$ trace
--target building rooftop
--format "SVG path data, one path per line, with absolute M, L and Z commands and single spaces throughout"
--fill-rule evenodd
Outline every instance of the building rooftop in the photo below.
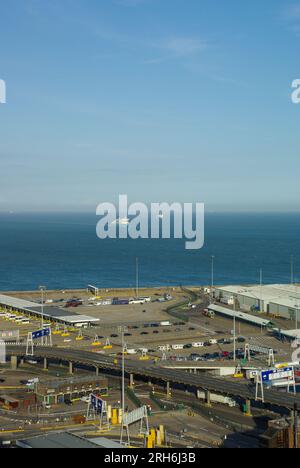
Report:
M 74 434 L 66 432 L 59 432 L 31 438 L 20 440 L 17 441 L 17 446 L 21 448 L 40 449 L 89 449 L 112 448 L 121 448 L 120 444 L 103 438 L 99 438 L 94 441 L 94 440 L 85 439 Z
M 218 289 L 229 293 L 242 295 L 250 298 L 273 302 L 282 298 L 289 298 L 290 296 L 299 297 L 300 301 L 300 286 L 292 285 L 275 284 L 273 285 L 262 285 L 264 286 L 257 285 L 246 287 L 245 286 L 233 285 L 217 288 Z
M 39 304 L 22 299 L 12 297 L 4 295 L 0 295 L 0 304 L 4 306 L 10 307 L 18 309 L 27 309 L 32 307 L 34 308 L 38 307 L 38 308 L 42 307 Z
M 296 297 L 298 296 L 292 297 L 286 298 L 275 299 L 271 301 L 271 304 L 279 305 L 280 306 L 284 306 L 292 309 L 296 309 L 298 308 L 300 312 L 300 298 Z
M 208 307 L 209 311 L 210 310 L 223 315 L 234 318 L 234 316 L 238 319 L 260 326 L 267 326 L 272 322 L 269 320 L 263 319 L 259 317 L 248 314 L 242 312 L 234 311 L 224 307 L 217 305 L 213 304 Z
M 113 448 L 120 449 L 120 448 L 124 449 L 124 446 L 123 446 L 118 443 L 108 439 L 101 437 L 97 437 L 99 438 L 89 439 L 90 443 L 91 441 L 94 445 L 95 444 L 102 448 L 113 449 Z
M 61 386 L 74 385 L 78 385 L 83 384 L 81 385 L 92 383 L 98 383 L 100 384 L 107 381 L 107 377 L 101 376 L 85 375 L 87 376 L 73 377 L 62 379 L 49 380 L 43 381 L 38 383 L 38 386 L 41 387 L 54 388 L 52 389 L 63 387 Z
M 99 322 L 99 319 L 90 316 L 78 314 L 65 308 L 50 306 L 45 305 L 43 314 L 46 319 L 50 319 L 59 321 L 64 323 L 68 325 L 86 323 L 95 323 Z M 41 305 L 36 303 L 4 295 L 0 295 L 0 305 L 13 308 L 20 310 L 26 314 L 27 313 L 41 316 Z

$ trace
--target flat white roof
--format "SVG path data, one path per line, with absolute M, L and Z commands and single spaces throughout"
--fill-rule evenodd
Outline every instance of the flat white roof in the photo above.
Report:
M 2 305 L 18 309 L 25 309 L 35 307 L 41 307 L 41 305 L 36 303 L 31 302 L 26 300 L 12 297 L 4 295 L 0 295 L 0 305 Z
M 234 316 L 239 319 L 257 325 L 262 326 L 266 326 L 270 324 L 271 322 L 270 320 L 262 319 L 263 318 L 253 316 L 245 313 L 231 310 L 224 307 L 212 304 L 208 308 L 208 309 L 226 316 L 233 318 Z
M 99 319 L 89 316 L 77 314 L 73 314 L 61 308 L 50 306 L 44 306 L 44 317 L 56 320 L 62 321 L 69 324 L 84 323 L 94 323 L 99 322 Z M 15 308 L 24 311 L 24 313 L 33 313 L 37 315 L 41 315 L 41 304 L 34 303 L 29 301 L 8 296 L 4 295 L 0 295 L 0 305 Z
M 285 336 L 289 338 L 300 339 L 300 331 L 299 329 L 291 330 L 281 330 L 277 329 L 275 330 L 279 332 L 284 336 Z
M 297 309 L 297 307 L 300 311 L 300 298 L 297 298 L 296 295 L 294 299 L 293 297 L 285 298 L 275 299 L 270 302 L 270 304 L 272 304 L 287 307 L 293 309 Z
M 274 284 L 276 285 L 262 285 L 264 286 L 256 285 L 247 287 L 243 286 L 236 285 L 221 287 L 217 288 L 217 290 L 226 292 L 230 294 L 236 294 L 255 299 L 262 300 L 269 302 L 273 302 L 276 300 L 288 298 L 291 296 L 299 297 L 300 301 L 300 286 L 290 285 Z

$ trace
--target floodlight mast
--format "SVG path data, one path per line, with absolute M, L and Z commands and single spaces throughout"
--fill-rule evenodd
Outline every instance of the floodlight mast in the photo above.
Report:
M 46 290 L 47 290 L 46 286 L 39 286 L 39 290 L 41 293 L 41 328 L 43 331 L 44 327 L 44 295 Z M 44 336 L 42 336 L 41 340 L 41 344 L 43 347 L 44 343 Z

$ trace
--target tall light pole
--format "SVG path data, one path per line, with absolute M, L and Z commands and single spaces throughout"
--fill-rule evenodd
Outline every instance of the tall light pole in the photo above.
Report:
M 264 312 L 262 305 L 263 306 L 262 290 L 263 284 L 263 271 L 264 270 L 260 269 L 260 313 Z
M 139 295 L 139 258 L 136 258 L 136 296 L 138 299 Z
M 122 326 L 118 328 L 118 329 L 121 334 L 122 340 L 122 413 L 124 417 L 125 411 L 125 336 L 124 336 L 127 331 L 128 330 L 126 326 Z
M 291 269 L 291 285 L 295 284 L 294 283 L 294 256 L 292 255 L 290 259 Z
M 213 291 L 214 285 L 214 264 L 215 256 L 212 255 L 211 258 L 211 287 Z
M 295 305 L 295 311 L 296 311 L 295 316 L 296 324 L 295 322 L 296 328 L 297 331 L 298 329 L 298 321 L 299 305 L 299 301 L 297 298 L 297 301 Z
M 45 287 L 47 286 L 39 286 L 39 289 L 41 293 L 41 328 L 43 331 L 44 327 L 44 294 L 47 288 Z M 44 342 L 44 338 L 42 335 L 41 343 L 43 346 Z
M 234 298 L 234 313 L 233 322 L 234 342 L 234 353 L 233 358 L 234 356 L 234 363 L 236 360 L 236 298 Z

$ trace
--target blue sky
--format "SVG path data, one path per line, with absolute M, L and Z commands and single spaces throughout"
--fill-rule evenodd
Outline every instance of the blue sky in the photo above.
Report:
M 2 0 L 0 7 L 0 77 L 7 83 L 7 105 L 0 105 L 0 147 L 1 171 L 0 210 L 94 210 L 99 202 L 115 200 L 119 193 L 127 193 L 131 201 L 204 201 L 208 210 L 299 210 L 300 107 L 291 103 L 291 82 L 300 76 L 299 50 L 300 36 L 300 1 L 274 0 L 243 2 L 236 0 L 99 0 Z

